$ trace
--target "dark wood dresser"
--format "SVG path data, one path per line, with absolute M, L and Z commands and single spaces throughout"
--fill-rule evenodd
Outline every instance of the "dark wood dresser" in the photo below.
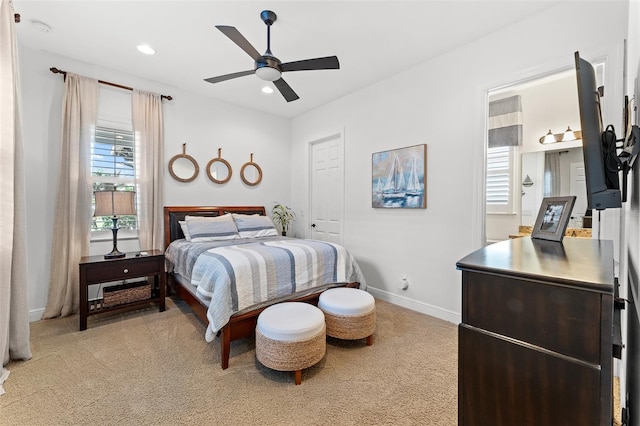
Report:
M 614 273 L 613 242 L 576 238 L 565 238 L 562 243 L 533 239 L 526 237 L 504 241 L 487 246 L 461 259 L 456 265 L 462 272 L 462 322 L 459 326 L 459 376 L 458 423 L 465 426 L 612 425 L 612 397 Z

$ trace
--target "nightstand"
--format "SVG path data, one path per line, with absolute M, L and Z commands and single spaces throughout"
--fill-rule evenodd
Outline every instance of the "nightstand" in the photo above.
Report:
M 139 252 L 128 252 L 125 257 L 113 259 L 105 259 L 103 255 L 82 257 L 79 264 L 80 322 L 79 327 L 80 331 L 87 329 L 87 318 L 91 315 L 124 310 L 142 306 L 153 302 L 158 303 L 160 312 L 165 311 L 165 303 L 166 289 L 164 264 L 164 252 L 160 250 L 149 250 L 146 255 L 138 255 Z M 152 283 L 150 280 L 151 292 L 150 297 L 140 300 L 129 301 L 112 306 L 105 306 L 102 299 L 88 301 L 88 286 L 109 282 L 138 279 L 138 278 L 153 277 Z

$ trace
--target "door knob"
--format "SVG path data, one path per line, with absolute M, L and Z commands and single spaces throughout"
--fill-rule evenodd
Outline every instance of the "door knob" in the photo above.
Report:
M 314 228 L 316 227 L 316 224 L 311 224 L 311 227 Z

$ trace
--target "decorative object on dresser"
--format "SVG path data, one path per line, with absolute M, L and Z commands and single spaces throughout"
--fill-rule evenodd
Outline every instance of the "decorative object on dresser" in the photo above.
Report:
M 278 203 L 273 206 L 272 211 L 272 215 L 273 221 L 281 227 L 282 235 L 286 236 L 290 224 L 295 218 L 295 212 L 289 207 L 279 203 Z
M 541 239 L 559 242 L 563 239 L 571 214 L 577 196 L 566 196 L 564 197 L 545 197 L 542 202 L 536 221 L 533 227 L 531 237 L 535 239 Z
M 164 252 L 160 250 L 151 250 L 149 251 L 124 253 L 123 257 L 112 259 L 106 259 L 102 256 L 87 256 L 81 258 L 79 266 L 80 321 L 79 330 L 87 330 L 87 317 L 91 315 L 140 307 L 153 302 L 158 303 L 160 312 L 165 311 L 165 298 L 166 286 L 164 266 Z M 113 288 L 103 290 L 103 298 L 89 300 L 88 293 L 89 286 L 125 280 L 132 280 L 145 277 L 143 282 L 133 282 L 117 285 Z M 153 282 L 149 281 L 152 276 Z
M 110 216 L 112 221 L 113 247 L 112 251 L 104 256 L 105 259 L 120 258 L 125 256 L 125 253 L 119 251 L 117 247 L 118 220 L 118 216 L 131 216 L 136 214 L 135 201 L 135 191 L 118 190 L 114 189 L 109 191 L 94 191 L 95 201 L 95 207 L 94 216 Z
M 459 343 L 458 420 L 460 426 L 479 425 L 509 426 L 566 425 L 596 426 L 612 424 L 613 357 L 619 352 L 619 317 L 614 309 L 614 265 L 612 241 L 577 238 L 569 238 L 559 242 L 522 237 L 491 244 L 474 252 L 457 262 L 457 268 L 462 271 L 462 322 L 459 326 Z
M 426 208 L 426 143 L 413 146 L 375 153 L 372 154 L 372 208 Z
M 191 182 L 199 175 L 199 166 L 196 160 L 191 156 L 186 154 L 186 143 L 182 143 L 182 154 L 178 154 L 171 158 L 168 165 L 169 172 L 174 179 L 180 182 Z
M 208 163 L 206 168 L 207 174 L 210 180 L 215 183 L 219 184 L 223 184 L 228 182 L 231 178 L 232 174 L 232 168 L 230 164 L 227 160 L 223 159 L 221 155 L 221 147 L 218 150 L 218 157 L 211 159 Z
M 242 167 L 240 173 L 242 181 L 247 185 L 252 186 L 256 186 L 261 182 L 262 178 L 262 169 L 258 164 L 253 161 L 253 152 L 250 155 L 250 161 L 245 163 Z
M 207 326 L 205 338 L 208 342 L 220 338 L 222 369 L 229 368 L 230 341 L 254 336 L 258 316 L 267 306 L 286 301 L 305 301 L 317 305 L 319 294 L 328 288 L 348 286 L 367 288 L 364 278 L 353 256 L 343 246 L 323 241 L 297 239 L 279 236 L 272 221 L 266 214 L 264 206 L 168 206 L 164 208 L 165 254 L 167 265 L 167 281 L 178 297 L 184 300 Z M 180 223 L 188 225 L 196 216 L 207 216 L 211 219 L 230 215 L 237 226 L 237 235 L 231 239 L 226 235 L 214 240 L 195 243 L 186 239 L 184 230 Z M 284 274 L 263 274 L 264 270 L 287 270 Z M 259 262 L 264 267 L 254 268 L 241 266 Z M 307 279 L 296 279 L 303 276 Z

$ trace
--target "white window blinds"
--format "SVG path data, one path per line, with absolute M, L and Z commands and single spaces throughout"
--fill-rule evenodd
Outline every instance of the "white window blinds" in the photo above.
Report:
M 513 213 L 513 168 L 514 148 L 508 147 L 487 148 L 487 168 L 486 197 L 487 213 Z
M 93 185 L 93 191 L 108 190 L 118 190 L 135 191 L 135 157 L 133 132 L 129 130 L 118 130 L 97 126 L 95 137 L 91 150 L 91 169 Z M 93 217 L 91 231 L 100 231 L 109 230 L 112 226 L 111 217 Z M 137 229 L 136 216 L 120 216 L 117 226 L 122 229 Z M 95 207 L 95 200 L 92 196 L 92 207 Z

